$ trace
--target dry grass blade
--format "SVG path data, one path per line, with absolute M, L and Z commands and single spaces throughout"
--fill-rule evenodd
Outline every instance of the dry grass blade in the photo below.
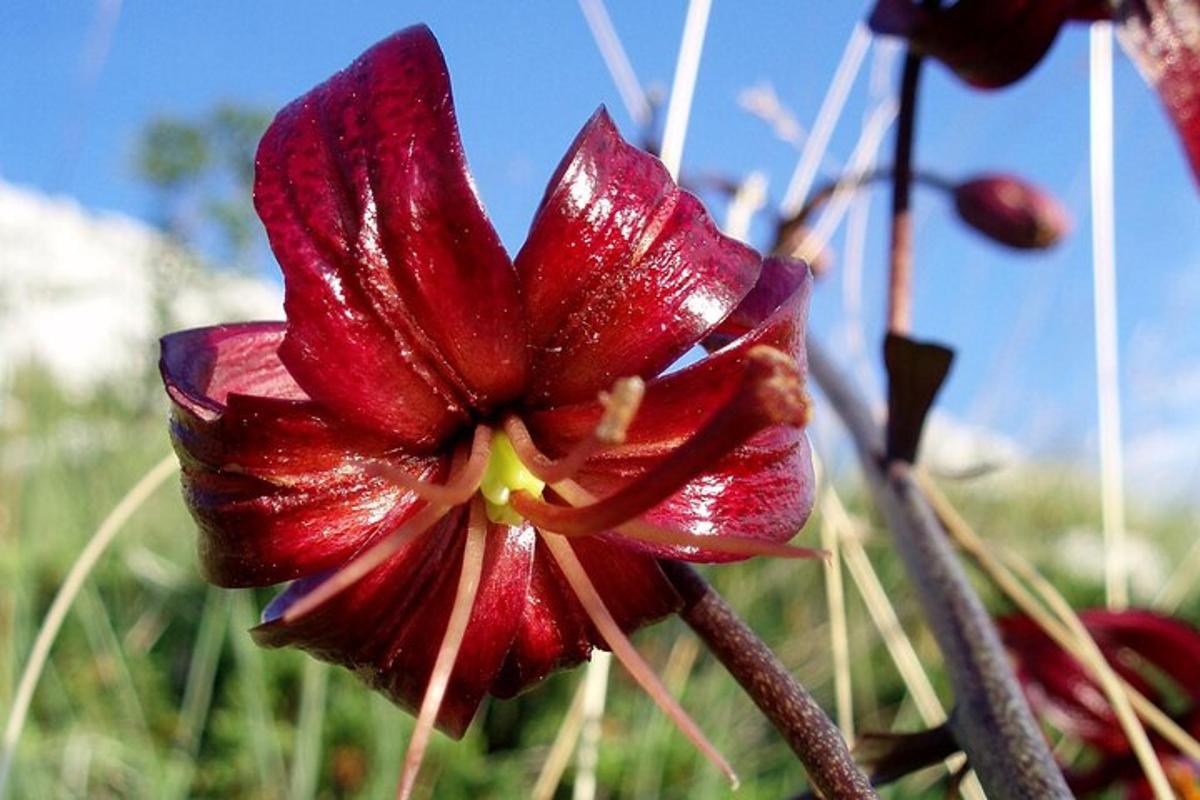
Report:
M 844 107 L 849 92 L 861 68 L 863 59 L 871 41 L 871 36 L 864 23 L 858 22 L 852 30 L 818 112 L 814 123 L 781 205 L 781 211 L 784 217 L 793 216 L 802 206 L 828 147 L 830 138 Z
M 1076 628 L 1064 619 L 1057 618 L 1064 611 L 1078 623 L 1078 618 L 1054 587 L 1028 565 L 1011 554 L 1002 560 L 982 541 L 931 479 L 918 470 L 917 477 L 931 504 L 951 536 L 1003 593 L 1062 647 L 1079 660 L 1107 692 L 1118 687 L 1117 695 L 1124 699 L 1114 702 L 1114 712 L 1122 714 L 1116 706 L 1125 704 L 1158 733 L 1192 759 L 1200 759 L 1200 743 L 1137 690 L 1112 671 L 1081 624 Z M 1036 584 L 1043 599 L 1039 601 L 1020 581 L 1012 568 L 1016 563 L 1026 579 Z M 1153 762 L 1146 771 L 1149 778 L 1156 766 L 1161 775 L 1161 767 L 1151 751 L 1147 754 Z M 1113 681 L 1106 683 L 1102 673 L 1110 675 Z M 1047 609 L 1045 603 L 1056 609 L 1054 613 Z M 1136 750 L 1135 734 L 1130 739 Z M 1129 722 L 1122 718 L 1123 727 Z M 1140 762 L 1144 754 L 1138 753 Z
M 530 796 L 532 800 L 552 800 L 558 787 L 579 737 L 583 721 L 583 708 L 587 683 L 586 679 L 580 682 L 548 753 Z
M 1077 648 L 1072 654 L 1086 666 L 1100 684 L 1150 784 L 1156 800 L 1174 800 L 1174 792 L 1142 724 L 1135 712 L 1118 676 L 1109 664 L 1079 617 L 1053 585 L 1043 577 L 1027 562 L 1014 553 L 1001 551 L 1001 556 L 1010 567 L 1035 589 L 1042 599 L 1067 627 L 1075 639 Z
M 711 0 L 690 0 L 687 12 L 664 125 L 660 156 L 672 177 L 678 179 L 686 134 L 711 5 Z
M 46 664 L 52 646 L 71 606 L 87 578 L 100 558 L 131 516 L 177 469 L 176 457 L 172 454 L 163 458 L 140 478 L 100 524 L 71 568 L 50 607 L 39 631 L 17 688 L 4 733 L 0 758 L 0 800 L 5 798 L 17 747 L 39 678 Z
M 1124 543 L 1126 538 L 1118 351 L 1115 227 L 1112 22 L 1094 22 L 1090 31 L 1090 150 L 1095 347 L 1101 478 L 1102 522 L 1105 546 L 1105 577 L 1106 599 L 1109 608 L 1119 609 L 1128 606 L 1128 576 Z
M 879 633 L 924 724 L 932 727 L 942 723 L 947 715 L 910 639 L 904 630 L 882 584 L 857 536 L 857 528 L 833 486 L 828 484 L 823 499 L 822 512 L 829 521 L 840 544 L 842 556 L 875 627 Z M 959 788 L 961 795 L 969 800 L 984 800 L 986 795 L 973 772 L 961 782 Z M 965 763 L 963 755 L 957 755 L 943 762 L 951 776 L 959 771 Z
M 307 658 L 305 663 L 301 681 L 299 713 L 296 724 L 297 737 L 293 753 L 289 782 L 288 797 L 294 800 L 309 800 L 315 796 L 321 765 L 321 743 L 330 665 L 314 658 Z
M 838 725 L 847 741 L 852 743 L 855 738 L 852 674 L 850 668 L 850 651 L 839 543 L 840 538 L 828 516 L 822 518 L 820 529 L 822 547 L 830 553 L 830 557 L 823 562 L 827 607 L 829 612 L 830 644 L 834 671 L 835 701 Z
M 597 784 L 596 772 L 599 759 L 599 747 L 602 731 L 603 715 L 607 699 L 608 681 L 611 667 L 612 653 L 596 650 L 586 668 L 583 692 L 579 746 L 576 757 L 577 770 L 573 794 L 574 800 L 593 800 L 596 794 Z

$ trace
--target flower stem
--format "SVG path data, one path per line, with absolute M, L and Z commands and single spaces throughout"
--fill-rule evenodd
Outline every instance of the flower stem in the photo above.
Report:
M 795 679 L 774 654 L 695 570 L 684 563 L 664 560 L 659 563 L 685 603 L 680 615 L 741 685 L 782 735 L 807 769 L 811 784 L 827 798 L 877 798 L 866 776 L 853 761 L 846 743 L 837 728 L 804 687 Z
M 912 228 L 911 207 L 913 146 L 919 82 L 923 58 L 910 49 L 905 57 L 900 88 L 900 103 L 895 144 L 892 202 L 891 241 L 889 253 L 889 279 L 887 301 L 887 323 L 889 332 L 906 335 L 911 329 L 912 263 Z
M 892 166 L 888 165 L 857 173 L 844 174 L 834 179 L 828 180 L 817 187 L 799 210 L 793 215 L 783 220 L 772 252 L 786 254 L 795 248 L 785 247 L 784 239 L 789 228 L 805 224 L 814 213 L 822 208 L 837 194 L 844 191 L 855 191 L 883 181 L 892 181 L 897 173 Z M 950 193 L 954 190 L 954 182 L 942 175 L 928 170 L 915 169 L 910 172 L 910 182 Z
M 1070 792 L 1023 697 L 993 623 L 967 579 L 928 500 L 915 479 L 912 465 L 902 461 L 883 461 L 882 434 L 863 398 L 851 387 L 810 334 L 808 341 L 809 371 L 853 437 L 871 493 L 891 531 L 931 629 L 941 649 L 956 701 L 950 725 L 990 798 L 1070 798 Z

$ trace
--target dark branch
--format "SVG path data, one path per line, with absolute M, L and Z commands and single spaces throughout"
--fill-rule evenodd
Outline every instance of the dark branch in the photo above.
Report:
M 871 494 L 887 522 L 932 631 L 939 644 L 955 694 L 956 709 L 950 726 L 992 800 L 1070 798 L 1068 788 L 1022 695 L 992 621 L 955 558 L 939 522 L 913 477 L 911 465 L 902 461 L 884 462 L 881 432 L 865 402 L 846 381 L 810 334 L 808 341 L 809 371 L 851 434 L 857 448 Z

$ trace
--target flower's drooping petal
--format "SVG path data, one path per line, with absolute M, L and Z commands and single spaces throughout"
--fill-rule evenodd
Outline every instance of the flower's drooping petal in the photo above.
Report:
M 298 646 L 321 658 L 354 670 L 369 684 L 409 711 L 415 711 L 421 702 L 450 613 L 465 542 L 465 509 L 460 507 L 369 575 L 316 609 L 285 626 L 281 620 L 287 604 L 316 584 L 312 582 L 281 595 L 267 610 L 264 623 L 254 630 L 257 641 L 269 647 Z M 536 533 L 528 527 L 489 526 L 483 570 L 476 599 L 438 719 L 439 729 L 456 738 L 464 733 L 485 694 L 490 690 L 515 637 L 520 616 L 517 610 L 527 601 Z
M 1188 154 L 1194 174 L 1200 181 L 1200 5 L 1193 0 L 1123 0 L 1118 3 L 1119 33 L 1123 46 L 1133 57 L 1147 81 L 1156 88 L 1182 139 Z
M 684 369 L 648 383 L 644 399 L 627 432 L 625 443 L 604 449 L 591 458 L 575 479 L 596 496 L 605 496 L 647 472 L 706 422 L 732 395 L 742 378 L 745 353 L 756 345 L 770 345 L 795 358 L 803 370 L 805 328 L 811 277 L 804 265 L 772 259 L 764 264 L 763 278 L 771 287 L 754 290 L 731 318 L 729 326 L 758 324 L 717 352 Z M 704 536 L 726 535 L 780 541 L 792 538 L 804 524 L 812 508 L 814 486 L 811 453 L 804 431 L 783 425 L 767 429 L 713 465 L 645 516 L 651 523 Z M 535 413 L 527 420 L 537 442 L 549 454 L 564 452 L 593 428 L 603 411 L 599 403 L 582 403 Z M 628 542 L 628 546 L 637 547 L 658 556 L 708 562 L 729 561 L 745 557 L 709 550 Z
M 704 341 L 704 347 L 711 351 L 718 350 L 749 334 L 772 318 L 771 331 L 761 335 L 772 337 L 754 343 L 769 344 L 796 358 L 802 364 L 806 363 L 803 344 L 804 328 L 811 289 L 812 274 L 806 262 L 788 258 L 772 257 L 764 260 L 759 277 L 754 287 L 734 310 Z M 804 316 L 797 320 L 776 313 L 790 301 L 802 306 L 801 312 Z
M 256 165 L 255 203 L 284 272 L 289 323 L 280 357 L 310 396 L 357 424 L 399 435 L 412 445 L 432 446 L 463 420 L 471 407 L 487 409 L 516 398 L 524 388 L 528 371 L 523 315 L 513 268 L 477 197 L 465 164 L 445 64 L 433 35 L 422 26 L 400 32 L 367 51 L 356 62 L 281 111 L 260 143 Z
M 593 646 L 603 646 L 603 640 L 595 630 L 544 544 L 538 541 L 529 592 L 512 649 L 492 691 L 498 697 L 512 697 L 556 671 L 579 663 L 589 658 Z M 619 544 L 611 544 L 594 537 L 569 540 L 571 545 L 610 612 L 623 631 L 629 632 L 678 610 L 681 601 L 653 558 L 633 551 Z
M 917 0 L 878 0 L 869 20 L 871 28 L 877 33 L 905 37 L 913 48 L 944 63 L 964 81 L 978 88 L 1000 88 L 1019 80 L 1035 67 L 1049 49 L 1063 24 L 1072 19 L 1099 19 L 1111 13 L 1097 0 L 961 0 L 941 8 L 930 8 Z
M 417 497 L 363 471 L 357 460 L 373 455 L 412 475 L 437 479 L 447 467 L 442 458 L 396 455 L 395 440 L 347 425 L 305 396 L 280 363 L 277 352 L 284 335 L 283 323 L 250 323 L 180 332 L 163 338 L 161 370 L 174 406 L 170 431 L 181 462 L 184 494 L 199 529 L 199 549 L 204 573 L 215 583 L 232 586 L 267 585 L 308 575 L 339 565 L 397 515 L 416 504 Z
M 544 407 L 589 399 L 622 376 L 654 376 L 694 345 L 736 306 L 757 279 L 759 259 L 748 247 L 721 235 L 696 198 L 678 188 L 659 160 L 623 141 L 603 108 L 584 127 L 552 179 L 516 263 L 529 316 L 534 367 L 530 401 Z

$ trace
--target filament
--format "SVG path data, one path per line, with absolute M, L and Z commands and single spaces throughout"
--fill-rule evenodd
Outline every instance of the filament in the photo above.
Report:
M 469 456 L 465 464 L 443 484 L 437 484 L 419 479 L 382 460 L 374 460 L 366 466 L 367 471 L 416 494 L 430 503 L 451 507 L 465 503 L 476 491 L 486 468 L 491 449 L 492 429 L 485 425 L 478 425 L 475 430 Z
M 408 746 L 397 794 L 398 800 L 407 800 L 411 795 L 459 653 L 461 649 L 479 587 L 486 541 L 487 523 L 482 503 L 477 499 L 471 506 L 460 576 L 449 620 L 422 701 L 413 733 Z
M 613 653 L 636 681 L 676 726 L 728 779 L 735 790 L 740 782 L 728 762 L 705 736 L 694 721 L 670 694 L 649 665 L 643 660 L 614 619 L 595 588 L 569 542 L 563 537 L 545 530 L 539 530 L 540 535 L 589 618 Z

